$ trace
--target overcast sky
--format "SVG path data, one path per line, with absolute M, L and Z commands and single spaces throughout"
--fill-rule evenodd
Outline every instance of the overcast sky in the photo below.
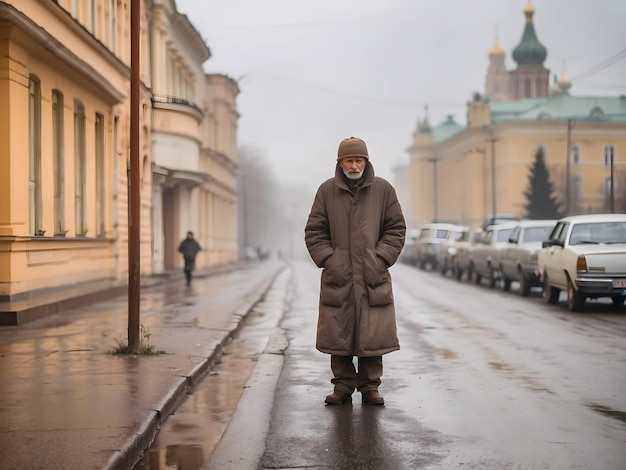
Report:
M 212 56 L 205 64 L 206 72 L 226 74 L 239 82 L 239 145 L 256 148 L 280 183 L 314 189 L 333 173 L 339 140 L 352 135 L 365 139 L 376 173 L 393 182 L 392 167 L 406 161 L 416 123 L 424 117 L 424 105 L 428 105 L 431 124 L 438 124 L 450 113 L 460 124 L 465 124 L 466 103 L 474 92 L 483 92 L 489 52 L 497 35 L 506 55 L 507 69 L 514 68 L 511 52 L 519 44 L 525 23 L 523 12 L 528 0 L 175 0 L 179 12 L 187 16 L 210 48 Z M 573 83 L 571 95 L 626 96 L 626 0 L 533 0 L 535 31 L 549 53 L 544 64 L 553 75 L 561 75 L 565 61 L 567 74 Z

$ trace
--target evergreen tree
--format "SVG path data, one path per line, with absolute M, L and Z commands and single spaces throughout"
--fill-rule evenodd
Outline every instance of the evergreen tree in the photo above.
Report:
M 526 211 L 526 217 L 530 219 L 557 219 L 563 216 L 558 202 L 554 194 L 553 187 L 547 168 L 545 164 L 543 148 L 539 147 L 536 152 L 534 162 L 530 169 L 528 189 L 524 192 L 527 202 L 524 207 Z

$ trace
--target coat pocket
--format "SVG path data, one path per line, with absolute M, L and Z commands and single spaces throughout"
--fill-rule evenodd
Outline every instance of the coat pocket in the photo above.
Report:
M 350 293 L 352 285 L 348 284 L 343 286 L 327 285 L 322 285 L 320 293 L 320 304 L 331 307 L 342 307 L 345 303 Z
M 384 260 L 376 255 L 374 250 L 369 252 L 364 265 L 366 286 L 368 297 L 369 306 L 382 306 L 392 304 L 394 300 L 393 297 L 391 277 Z
M 351 287 L 351 272 L 348 253 L 344 250 L 336 250 L 334 254 L 326 261 L 321 278 L 320 299 L 320 303 L 327 306 L 340 307 L 344 304 L 348 297 Z
M 382 306 L 393 304 L 394 300 L 393 295 L 391 279 L 389 278 L 387 281 L 374 287 L 369 285 L 370 284 L 366 285 L 368 296 L 368 302 L 371 307 Z

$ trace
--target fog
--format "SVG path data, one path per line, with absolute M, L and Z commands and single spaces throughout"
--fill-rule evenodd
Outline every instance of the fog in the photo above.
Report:
M 474 92 L 483 92 L 489 52 L 497 38 L 505 51 L 507 68 L 515 68 L 511 52 L 519 44 L 525 23 L 523 11 L 529 0 L 314 0 L 175 0 L 179 12 L 187 16 L 209 46 L 212 56 L 205 64 L 206 72 L 227 74 L 239 82 L 238 108 L 241 114 L 238 137 L 241 146 L 254 149 L 254 154 L 266 165 L 273 183 L 298 189 L 297 203 L 290 204 L 290 214 L 298 213 L 302 198 L 310 202 L 319 183 L 333 175 L 338 142 L 352 134 L 366 140 L 375 172 L 393 183 L 392 167 L 408 162 L 408 148 L 417 122 L 424 118 L 426 104 L 431 124 L 436 125 L 452 114 L 458 123 L 465 124 L 466 103 Z M 571 95 L 626 95 L 626 2 L 615 0 L 534 0 L 534 24 L 539 41 L 549 50 L 545 64 L 553 76 L 562 74 L 564 65 L 572 84 Z
M 424 117 L 424 106 L 428 104 L 431 123 L 437 124 L 451 113 L 459 123 L 465 123 L 465 105 L 475 91 L 483 92 L 489 52 L 498 33 L 500 44 L 507 54 L 507 67 L 514 68 L 511 52 L 520 42 L 525 22 L 523 12 L 528 0 L 391 0 L 263 0 L 176 0 L 178 11 L 187 16 L 209 46 L 213 56 L 204 64 L 207 71 L 226 74 L 239 81 L 241 92 L 238 101 L 240 113 L 239 141 L 241 145 L 256 147 L 267 160 L 278 181 L 314 190 L 322 179 L 332 175 L 337 145 L 342 138 L 355 134 L 367 141 L 373 164 L 378 175 L 391 179 L 391 167 L 408 159 L 406 151 L 418 120 Z M 626 2 L 614 0 L 534 0 L 534 24 L 539 39 L 549 52 L 545 65 L 554 74 L 561 75 L 564 61 L 573 86 L 572 95 L 626 95 Z M 605 67 L 597 67 L 621 51 L 621 59 Z

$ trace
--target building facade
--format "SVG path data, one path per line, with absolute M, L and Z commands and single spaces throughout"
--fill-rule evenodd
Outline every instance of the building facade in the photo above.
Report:
M 543 66 L 548 50 L 538 41 L 533 22 L 534 9 L 529 2 L 524 10 L 525 22 L 521 41 L 512 54 L 518 68 L 507 72 L 504 62 L 505 53 L 497 39 L 490 53 L 484 94 L 476 94 L 467 104 L 467 123 L 463 127 L 451 117 L 436 126 L 430 125 L 427 109 L 413 134 L 408 166 L 395 171 L 407 173 L 409 182 L 408 199 L 404 200 L 409 226 L 414 227 L 433 221 L 445 221 L 480 227 L 486 219 L 496 214 L 525 215 L 525 192 L 528 188 L 530 170 L 538 149 L 542 149 L 556 195 L 564 212 L 570 214 L 616 211 L 626 211 L 626 97 L 578 97 L 570 94 L 571 85 L 564 72 L 552 89 L 549 84 L 550 71 Z
M 197 263 L 201 268 L 236 261 L 238 257 L 237 238 L 237 124 L 239 116 L 235 102 L 239 91 L 235 81 L 224 75 L 204 74 L 203 65 L 210 57 L 210 50 L 186 17 L 177 12 L 173 0 L 151 0 L 150 36 L 153 115 L 151 138 L 153 184 L 152 189 L 152 270 L 157 273 L 182 266 L 182 260 L 177 250 L 178 245 L 188 231 L 193 231 L 202 248 Z
M 124 279 L 128 272 L 128 178 L 130 142 L 130 0 L 83 0 L 27 1 L 0 1 L 0 234 L 0 300 L 16 299 L 46 289 L 105 279 Z M 174 1 L 145 0 L 141 6 L 140 128 L 141 186 L 140 269 L 145 275 L 180 266 L 180 260 L 171 254 L 188 229 L 196 230 L 205 251 L 198 267 L 237 260 L 237 241 L 235 176 L 236 170 L 237 85 L 227 77 L 205 75 L 201 65 L 210 57 L 209 51 L 185 16 L 177 14 Z M 218 217 L 224 222 L 217 232 L 209 220 Z M 164 195 L 163 188 L 176 192 Z M 210 253 L 215 246 L 220 253 Z M 183 142 L 180 147 L 170 142 Z

